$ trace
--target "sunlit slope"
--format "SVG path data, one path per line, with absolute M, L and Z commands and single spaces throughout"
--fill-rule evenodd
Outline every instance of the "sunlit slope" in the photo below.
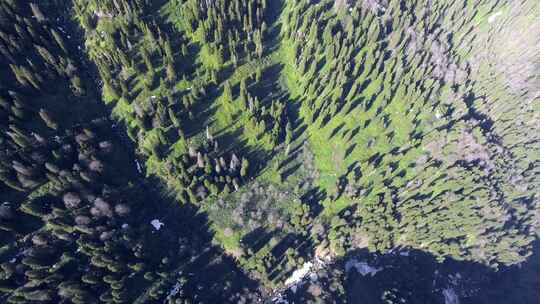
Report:
M 398 1 L 349 3 L 329 1 L 309 2 L 288 3 L 282 27 L 290 71 L 289 83 L 302 103 L 301 115 L 307 126 L 306 132 L 320 170 L 320 184 L 331 196 L 323 204 L 329 217 L 345 209 L 351 210 L 339 216 L 344 221 L 332 221 L 331 243 L 334 251 L 368 245 L 371 249 L 385 250 L 398 246 L 409 246 L 426 250 L 440 256 L 477 260 L 490 265 L 518 263 L 529 254 L 529 244 L 534 239 L 538 216 L 537 193 L 538 126 L 536 122 L 538 97 L 538 4 L 480 1 L 471 2 L 421 1 L 402 3 Z

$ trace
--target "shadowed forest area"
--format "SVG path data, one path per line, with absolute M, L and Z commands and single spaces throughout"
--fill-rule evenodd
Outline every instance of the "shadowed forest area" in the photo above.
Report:
M 540 159 L 540 2 L 528 0 L 413 0 L 215 0 L 54 0 L 32 1 L 0 0 L 0 299 L 1 303 L 462 303 L 537 303 L 540 268 L 538 237 L 540 233 L 539 169 Z
M 294 303 L 322 302 L 327 303 L 465 303 L 535 303 L 540 295 L 533 286 L 538 284 L 538 272 L 540 265 L 538 254 L 533 255 L 522 267 L 509 269 L 496 272 L 490 268 L 475 262 L 465 262 L 449 259 L 442 263 L 438 262 L 434 256 L 418 250 L 398 250 L 383 256 L 371 254 L 366 249 L 349 252 L 347 259 L 336 260 L 332 267 L 333 271 L 323 270 L 316 273 L 316 280 L 309 279 L 294 292 L 288 291 L 287 297 Z M 353 269 L 346 272 L 335 270 L 351 267 L 346 263 L 354 260 L 364 262 L 375 270 L 373 275 L 369 274 L 364 275 L 360 272 Z M 538 242 L 533 246 L 538 250 Z M 457 298 L 458 302 L 450 302 Z

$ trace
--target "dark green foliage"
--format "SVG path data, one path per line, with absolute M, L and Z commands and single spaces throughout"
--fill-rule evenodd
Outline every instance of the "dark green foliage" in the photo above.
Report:
M 480 0 L 471 11 L 462 11 L 458 3 L 448 6 L 438 4 L 432 13 L 418 9 L 417 4 L 402 5 L 397 1 L 391 1 L 383 8 L 376 5 L 357 6 L 333 1 L 317 1 L 317 5 L 308 5 L 306 0 L 288 4 L 284 35 L 293 56 L 289 62 L 297 74 L 295 85 L 299 87 L 303 118 L 307 120 L 311 144 L 316 146 L 316 156 L 324 173 L 337 176 L 321 181 L 340 211 L 348 206 L 356 212 L 332 218 L 330 242 L 340 253 L 361 245 L 383 252 L 397 246 L 425 248 L 442 259 L 446 256 L 477 261 L 496 267 L 501 263 L 509 265 L 525 260 L 530 254 L 530 244 L 535 237 L 527 230 L 535 226 L 529 219 L 519 224 L 513 219 L 524 214 L 533 188 L 530 180 L 513 190 L 510 180 L 528 175 L 526 168 L 533 160 L 531 154 L 518 160 L 505 152 L 513 149 L 515 140 L 508 130 L 520 131 L 496 118 L 498 114 L 477 108 L 471 101 L 484 87 L 461 82 L 469 78 L 484 82 L 485 72 L 471 73 L 472 67 L 485 64 L 474 57 L 482 48 L 471 49 L 465 54 L 459 52 L 459 42 L 445 39 L 445 35 L 470 34 L 451 22 L 452 18 L 471 20 L 475 10 L 492 5 Z M 409 16 L 420 18 L 421 22 L 409 23 Z M 487 38 L 489 34 L 479 31 L 476 35 Z M 326 164 L 337 160 L 334 166 Z
M 146 291 L 156 287 L 153 282 L 146 282 L 142 276 L 146 268 L 159 269 L 164 261 L 173 256 L 173 250 L 162 250 L 161 245 L 168 244 L 171 249 L 180 243 L 192 243 L 194 252 L 202 251 L 208 245 L 201 235 L 194 236 L 198 242 L 175 233 L 155 234 L 155 230 L 149 223 L 153 212 L 173 216 L 157 205 L 163 203 L 170 207 L 160 196 L 146 192 L 146 183 L 137 178 L 119 141 L 111 131 L 111 121 L 101 115 L 102 107 L 95 103 L 95 84 L 76 66 L 80 63 L 71 51 L 73 45 L 67 40 L 74 32 L 67 34 L 49 19 L 56 20 L 55 14 L 44 16 L 39 4 L 9 4 L 3 1 L 0 5 L 0 38 L 12 37 L 14 45 L 0 54 L 0 112 L 1 118 L 0 153 L 0 238 L 2 242 L 0 250 L 0 303 L 132 303 L 139 301 L 146 303 Z M 191 252 L 185 252 L 157 273 L 163 281 L 159 289 L 167 288 L 177 274 L 176 268 L 190 263 Z M 157 103 L 156 115 L 149 124 L 165 126 L 176 118 L 175 112 Z M 158 148 L 168 144 L 168 134 L 160 129 L 157 135 Z M 101 70 L 101 75 L 110 81 L 109 93 L 116 89 L 109 71 Z M 128 98 L 130 93 L 126 86 L 118 85 L 118 97 Z M 207 154 L 201 155 L 202 161 L 211 164 Z M 156 299 L 164 298 L 167 294 L 162 290 Z M 54 82 L 54 86 L 45 87 L 44 82 Z M 195 91 L 189 98 L 201 98 Z M 164 50 L 170 54 L 172 48 L 165 45 Z M 19 28 L 22 23 L 30 34 Z M 89 91 L 92 98 L 82 98 Z M 27 15 L 32 11 L 36 20 Z M 176 80 L 169 74 L 169 82 Z
M 215 1 L 211 2 L 198 0 L 182 1 L 173 0 L 174 3 L 181 7 L 181 14 L 182 24 L 179 25 L 185 30 L 188 35 L 194 36 L 202 42 L 220 58 L 236 58 L 232 60 L 235 62 L 242 56 L 249 56 L 255 55 L 261 58 L 264 50 L 263 43 L 267 26 L 265 21 L 267 5 L 267 0 L 262 0 L 242 1 L 238 0 L 230 1 Z
M 314 260 L 336 260 L 358 249 L 387 255 L 398 247 L 420 249 L 443 261 L 447 259 L 473 261 L 495 269 L 524 262 L 531 254 L 531 245 L 540 231 L 538 192 L 538 67 L 538 50 L 530 46 L 539 41 L 538 5 L 533 1 L 362 1 L 178 0 L 162 1 L 130 0 L 0 1 L 0 303 L 253 303 L 261 301 L 216 243 L 266 290 L 279 290 L 293 271 Z M 297 295 L 300 303 L 337 302 L 343 295 L 344 272 L 318 269 L 319 281 L 307 280 Z M 397 303 L 403 300 L 398 289 L 389 288 L 381 296 L 382 302 Z

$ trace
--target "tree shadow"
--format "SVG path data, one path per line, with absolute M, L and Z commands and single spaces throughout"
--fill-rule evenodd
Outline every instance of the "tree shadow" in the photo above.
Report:
M 361 98 L 357 98 L 351 102 L 350 101 L 350 105 L 347 110 L 345 114 L 346 115 L 348 115 L 358 107 L 365 99 L 364 97 L 359 97 Z
M 352 172 L 354 171 L 356 176 L 359 176 L 361 173 L 359 165 L 359 161 L 357 160 L 356 160 L 348 166 L 347 171 L 345 175 L 346 176 Z
M 369 111 L 372 107 L 376 98 L 376 95 L 372 95 L 364 104 L 364 109 L 365 111 Z
M 326 199 L 327 195 L 326 190 L 322 189 L 319 187 L 314 187 L 307 191 L 301 198 L 302 201 L 308 204 L 310 208 L 310 212 L 312 217 L 315 218 L 323 211 L 323 207 L 320 202 L 324 201 Z
M 345 159 L 353 152 L 357 145 L 357 143 L 354 143 L 348 147 L 345 152 L 344 159 Z
M 358 126 L 354 128 L 351 132 L 348 138 L 348 141 L 350 141 L 360 132 L 361 126 Z
M 329 140 L 333 138 L 338 132 L 342 130 L 345 125 L 346 124 L 342 122 L 342 123 L 338 125 L 338 126 L 334 128 L 328 138 Z
M 295 129 L 294 134 L 292 139 L 293 141 L 299 139 L 306 130 L 307 129 L 307 125 L 303 123 L 304 119 L 300 119 L 298 120 L 299 124 L 298 127 Z
M 183 288 L 183 297 L 189 299 L 197 299 L 202 303 L 235 303 L 235 294 L 244 294 L 246 289 L 255 292 L 258 288 L 258 283 L 249 278 L 238 266 L 235 261 L 224 253 L 222 249 L 216 246 L 212 242 L 214 235 L 209 225 L 209 220 L 206 214 L 200 211 L 198 207 L 192 204 L 186 204 L 180 205 L 176 202 L 164 197 L 155 185 L 159 185 L 159 180 L 146 180 L 141 183 L 139 195 L 154 203 L 144 205 L 144 212 L 140 212 L 140 218 L 133 220 L 142 225 L 150 224 L 151 219 L 158 218 L 165 224 L 163 228 L 149 236 L 148 246 L 152 249 L 149 253 L 156 256 L 168 256 L 171 262 L 166 271 L 170 277 L 169 287 L 162 287 L 168 290 L 177 282 L 173 277 L 188 277 L 187 283 Z M 187 255 L 179 255 L 179 248 L 187 251 Z
M 290 176 L 296 172 L 301 166 L 301 164 L 296 164 L 291 167 L 285 170 L 281 173 L 283 181 L 284 180 L 285 180 Z
M 251 249 L 254 253 L 258 252 L 272 237 L 275 233 L 266 231 L 266 229 L 262 227 L 258 227 L 244 236 L 240 242 L 246 246 L 246 247 Z
M 536 240 L 533 244 L 535 254 L 520 266 L 506 267 L 497 271 L 480 263 L 447 258 L 442 262 L 428 252 L 415 249 L 398 248 L 384 255 L 369 252 L 365 249 L 351 251 L 343 258 L 336 261 L 324 271 L 320 271 L 317 281 L 306 280 L 304 284 L 298 285 L 296 293 L 287 290 L 287 299 L 297 303 L 307 303 L 318 298 L 330 297 L 336 303 L 368 303 L 372 304 L 383 303 L 439 304 L 452 303 L 475 304 L 506 304 L 511 303 L 536 304 L 540 298 L 540 291 L 537 287 L 540 282 L 540 241 Z M 326 287 L 323 294 L 316 296 L 312 295 L 313 285 L 325 285 L 344 285 L 345 294 L 333 293 Z M 362 274 L 353 266 L 355 261 L 362 270 L 376 270 L 371 274 Z M 459 302 L 446 302 L 456 296 Z M 334 274 L 329 277 L 325 272 Z
M 368 158 L 368 163 L 373 165 L 374 167 L 378 167 L 379 165 L 382 161 L 385 155 L 386 154 L 380 154 L 382 153 L 378 152 L 372 155 L 372 156 Z

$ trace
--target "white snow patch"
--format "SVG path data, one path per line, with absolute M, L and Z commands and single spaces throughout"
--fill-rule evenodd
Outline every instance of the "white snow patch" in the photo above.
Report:
M 181 285 L 178 281 L 172 288 L 169 292 L 167 298 L 168 299 L 169 299 L 176 295 L 180 292 L 181 286 Z
M 498 12 L 491 15 L 488 19 L 488 23 L 490 23 L 490 24 L 494 22 L 501 14 L 502 16 L 502 11 L 498 11 Z
M 409 251 L 403 251 L 399 253 L 401 254 L 399 255 L 407 257 L 409 256 Z
M 369 275 L 373 276 L 380 271 L 384 269 L 382 268 L 376 268 L 371 266 L 366 262 L 359 262 L 359 261 L 355 259 L 350 259 L 352 260 L 347 261 L 345 265 L 345 268 L 347 272 L 352 268 L 354 268 L 363 276 Z
M 285 281 L 285 285 L 290 285 L 294 284 L 298 282 L 306 276 L 310 271 L 313 266 L 313 262 L 307 262 L 303 264 L 302 268 L 299 269 L 294 271 L 292 275 Z
M 138 160 L 135 160 L 137 171 L 141 174 L 143 173 L 142 168 L 142 167 L 139 162 Z
M 458 297 L 455 291 L 452 288 L 448 288 L 443 290 L 443 294 L 445 299 L 445 304 L 459 304 L 460 302 Z
M 150 224 L 158 231 L 162 228 L 163 225 L 164 227 L 164 223 L 162 222 L 158 219 L 153 219 L 155 220 L 152 220 Z

